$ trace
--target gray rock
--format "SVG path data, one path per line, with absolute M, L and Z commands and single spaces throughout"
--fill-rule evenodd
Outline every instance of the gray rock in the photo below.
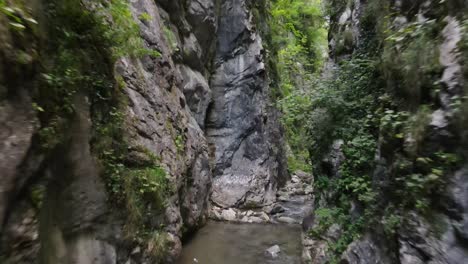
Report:
M 213 92 L 213 102 L 207 117 L 207 134 L 215 157 L 212 202 L 225 207 L 237 206 L 258 207 L 274 202 L 275 191 L 278 180 L 287 176 L 281 164 L 281 160 L 285 160 L 283 152 L 270 146 L 281 148 L 283 144 L 275 109 L 268 109 L 269 99 L 269 93 L 265 71 L 262 40 L 255 30 L 255 26 L 249 18 L 246 1 L 242 0 L 223 1 L 221 5 L 218 33 L 218 43 L 214 73 L 211 79 L 211 88 Z
M 277 221 L 282 223 L 291 224 L 298 224 L 298 221 L 290 217 L 285 216 L 281 216 L 277 218 Z
M 388 264 L 395 263 L 395 261 L 388 257 L 382 250 L 378 244 L 377 246 L 368 234 L 365 237 L 361 239 L 350 244 L 347 249 L 342 255 L 340 263 L 347 264 Z
M 338 241 L 338 240 L 341 236 L 343 232 L 342 228 L 339 224 L 335 223 L 334 222 L 327 230 L 325 236 L 329 239 L 333 240 L 334 241 Z
M 200 71 L 204 70 L 203 69 L 202 58 L 203 54 L 203 50 L 198 42 L 198 41 L 193 33 L 192 33 L 187 36 L 183 38 L 182 56 L 183 58 L 184 63 L 185 63 L 191 67 Z
M 309 181 L 313 179 L 313 178 L 312 174 L 302 171 L 298 170 L 299 171 L 295 171 L 294 174 L 298 176 L 302 181 Z
M 462 70 L 460 63 L 460 54 L 458 50 L 458 44 L 462 39 L 462 30 L 459 21 L 453 17 L 449 16 L 444 19 L 447 24 L 442 32 L 444 40 L 440 47 L 440 55 L 439 60 L 441 65 L 445 67 L 441 81 L 451 92 L 456 92 L 453 90 L 460 85 L 460 81 Z
M 195 71 L 188 67 L 183 65 L 179 65 L 179 70 L 183 79 L 183 89 L 184 95 L 188 105 L 201 129 L 204 129 L 206 113 L 208 106 L 211 101 L 211 91 L 209 87 L 208 83 L 201 73 Z
M 446 216 L 442 214 L 434 215 L 434 219 L 437 219 L 437 223 L 433 220 L 430 222 L 422 216 L 414 212 L 409 215 L 406 223 L 399 232 L 399 239 L 398 237 L 400 263 L 404 264 L 423 263 L 464 263 L 468 256 L 464 248 L 464 242 L 459 240 L 461 238 L 457 236 L 457 232 L 454 227 L 449 223 L 453 222 Z
M 221 216 L 223 220 L 228 221 L 232 221 L 236 220 L 236 215 L 237 215 L 235 211 L 231 208 L 230 208 L 226 210 L 224 210 L 222 211 Z
M 268 222 L 270 221 L 270 217 L 266 214 L 267 213 L 261 212 L 259 216 L 264 222 Z
M 215 0 L 199 0 L 197 1 L 188 1 L 187 19 L 190 24 L 195 35 L 201 47 L 204 47 L 201 58 L 202 65 L 205 65 L 209 63 L 208 59 L 210 58 L 209 54 L 214 49 L 212 48 L 215 43 L 213 40 L 216 33 L 218 23 L 217 18 L 215 14 Z
M 254 216 L 250 217 L 247 220 L 248 223 L 265 223 L 266 221 L 266 220 L 260 217 Z
M 271 247 L 267 249 L 266 248 L 265 254 L 269 257 L 273 258 L 277 258 L 279 255 L 281 251 L 280 247 L 277 245 L 275 245 Z
M 452 223 L 455 229 L 457 236 L 463 241 L 468 241 L 468 168 L 464 167 L 455 173 L 448 188 L 449 201 L 447 205 L 447 209 L 451 212 L 452 217 L 454 218 Z
M 304 190 L 305 194 L 308 195 L 313 193 L 314 191 L 314 189 L 312 185 L 308 185 Z
M 437 129 L 443 129 L 447 127 L 448 125 L 448 121 L 446 117 L 445 112 L 441 109 L 439 109 L 432 113 L 432 117 L 430 125 Z
M 321 166 L 323 171 L 328 175 L 331 177 L 335 177 L 340 178 L 339 169 L 345 158 L 342 150 L 342 146 L 345 142 L 342 140 L 335 140 L 332 145 L 330 151 L 326 157 L 322 162 Z
M 275 205 L 271 210 L 269 213 L 273 215 L 274 214 L 281 213 L 285 211 L 284 207 L 283 207 L 280 205 Z
M 173 263 L 180 252 L 183 233 L 196 230 L 206 221 L 212 184 L 212 163 L 216 174 L 214 200 L 221 204 L 254 207 L 274 202 L 277 184 L 287 177 L 282 145 L 282 135 L 278 120 L 278 111 L 271 106 L 262 39 L 257 33 L 249 11 L 250 3 L 243 0 L 224 1 L 218 15 L 215 0 L 184 1 L 180 0 L 133 0 L 129 3 L 131 13 L 138 24 L 144 46 L 158 52 L 160 56 L 129 57 L 118 60 L 113 70 L 109 69 L 121 82 L 125 105 L 123 112 L 124 121 L 123 136 L 129 151 L 122 164 L 138 167 L 151 161 L 149 153 L 157 157 L 159 165 L 165 170 L 171 189 L 171 197 L 167 198 L 165 211 L 161 212 L 149 204 L 145 213 L 153 215 L 146 225 L 153 230 L 164 228 L 161 232 L 167 235 L 168 253 L 164 263 Z M 37 137 L 38 120 L 29 95 L 40 78 L 36 75 L 37 65 L 21 65 L 20 76 L 2 76 L 10 68 L 14 68 L 18 62 L 6 53 L 17 54 L 3 47 L 28 45 L 15 45 L 4 20 L 0 18 L 0 57 L 8 61 L 0 61 L 0 124 L 0 168 L 3 173 L 0 179 L 0 212 L 2 248 L 8 248 L 13 263 L 34 263 L 40 261 L 47 263 L 147 263 L 147 240 L 129 241 L 123 233 L 127 215 L 125 205 L 116 215 L 109 209 L 110 199 L 101 176 L 101 167 L 91 151 L 95 140 L 91 138 L 94 117 L 102 113 L 91 113 L 86 94 L 78 94 L 73 103 L 76 113 L 65 134 L 66 142 L 60 148 L 41 155 L 35 152 L 33 139 Z M 42 218 L 33 213 L 31 204 L 21 204 L 15 200 L 19 193 L 27 195 L 32 181 L 47 185 Z M 214 216 L 236 221 L 236 210 L 212 210 Z M 91 13 L 102 10 L 95 1 L 83 1 L 82 7 Z M 250 215 L 250 221 L 268 221 L 266 214 Z M 35 54 L 43 53 L 38 44 L 31 41 Z M 212 112 L 206 113 L 213 97 Z M 34 0 L 30 7 L 34 9 L 39 1 Z M 49 21 L 41 21 L 45 31 Z M 208 133 L 204 131 L 208 115 Z M 40 247 L 42 252 L 41 260 L 37 256 Z M 220 38 L 216 49 L 216 34 Z M 15 86 L 3 86 L 7 81 Z M 149 18 L 142 19 L 142 14 L 147 14 Z M 215 160 L 210 160 L 210 149 Z M 11 241 L 12 247 L 3 247 Z M 211 96 L 210 81 L 214 88 Z M 208 145 L 207 134 L 212 144 Z M 39 228 L 43 234 L 38 236 Z M 3 99 L 6 94 L 11 98 Z
M 47 188 L 47 194 L 43 203 L 40 221 L 41 239 L 41 245 L 40 254 L 42 263 L 59 263 L 64 259 L 79 263 L 91 263 L 95 260 L 102 263 L 112 263 L 116 261 L 116 254 L 115 247 L 99 237 L 103 235 L 110 239 L 111 235 L 105 233 L 106 228 L 105 223 L 102 219 L 109 213 L 104 183 L 99 174 L 96 162 L 91 154 L 90 138 L 91 134 L 90 106 L 83 94 L 77 93 L 73 99 L 76 113 L 70 129 L 71 136 L 67 141 L 67 148 L 53 158 L 56 163 L 50 165 L 50 173 L 54 176 L 54 180 L 50 182 Z M 65 236 L 69 239 L 56 239 Z M 61 251 L 55 250 L 60 247 Z
M 292 184 L 293 183 L 297 183 L 301 182 L 301 180 L 297 175 L 293 175 L 291 179 Z
M 305 217 L 302 222 L 302 228 L 304 232 L 307 232 L 312 229 L 312 228 L 315 224 L 315 214 L 311 214 L 311 215 Z

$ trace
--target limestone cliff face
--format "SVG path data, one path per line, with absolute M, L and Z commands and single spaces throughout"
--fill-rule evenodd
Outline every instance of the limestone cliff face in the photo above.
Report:
M 91 110 L 95 115 L 100 106 L 94 106 L 86 93 L 73 96 L 74 114 L 70 117 L 68 129 L 64 130 L 64 142 L 45 154 L 39 150 L 37 134 L 40 125 L 32 106 L 31 94 L 37 86 L 38 70 L 32 61 L 10 73 L 10 64 L 8 50 L 2 50 L 2 122 L 7 126 L 2 128 L 2 148 L 1 167 L 6 173 L 1 181 L 2 257 L 10 263 L 91 263 L 95 260 L 99 263 L 140 263 L 147 258 L 147 241 L 128 241 L 123 232 L 127 209 L 114 207 L 102 176 L 102 170 L 92 150 L 93 120 Z M 164 213 L 153 216 L 154 220 L 150 225 L 155 229 L 160 229 L 159 225 L 163 225 L 168 249 L 162 261 L 173 261 L 181 248 L 180 238 L 184 232 L 195 230 L 206 221 L 212 174 L 209 159 L 207 142 L 202 128 L 208 103 L 211 99 L 207 78 L 212 55 L 211 47 L 215 42 L 216 21 L 214 4 L 210 1 L 181 7 L 181 3 L 170 1 L 159 6 L 149 1 L 132 1 L 130 8 L 133 17 L 140 27 L 145 46 L 160 53 L 159 57 L 145 56 L 140 59 L 123 58 L 116 62 L 114 75 L 122 80 L 123 92 L 126 104 L 123 109 L 125 131 L 123 137 L 129 150 L 123 164 L 130 167 L 145 162 L 145 154 L 141 152 L 143 148 L 157 158 L 175 192 L 166 202 Z M 8 35 L 7 21 L 2 21 L 2 36 L 6 37 L 5 47 L 15 51 L 14 32 Z M 30 200 L 30 194 L 35 186 L 44 190 L 40 208 L 36 208 Z M 34 52 L 41 52 L 39 36 L 27 44 L 35 47 Z M 96 8 L 93 4 L 83 1 L 83 7 L 93 13 Z M 46 28 L 48 20 L 37 20 Z M 129 255 L 137 247 L 142 253 Z M 149 207 L 145 213 L 155 213 Z M 140 18 L 143 13 L 149 15 L 144 19 Z M 24 34 L 34 35 L 27 30 Z M 46 60 L 47 54 L 40 54 Z M 25 52 L 30 51 L 26 45 Z
M 277 116 L 274 109 L 270 106 L 269 91 L 265 61 L 265 51 L 263 47 L 262 39 L 254 24 L 248 1 L 239 0 L 223 1 L 220 8 L 217 51 L 214 63 L 214 73 L 211 78 L 211 88 L 213 92 L 213 99 L 207 119 L 207 133 L 210 145 L 214 153 L 214 177 L 212 201 L 217 204 L 224 207 L 243 206 L 258 206 L 274 202 L 278 178 L 285 177 L 278 161 L 284 159 L 284 153 L 280 153 L 282 141 Z
M 444 172 L 444 182 L 439 185 L 439 192 L 430 193 L 429 213 L 422 213 L 415 209 L 402 209 L 396 212 L 400 222 L 393 235 L 389 235 L 383 230 L 388 223 L 379 218 L 379 226 L 367 227 L 364 235 L 350 244 L 345 252 L 339 258 L 342 263 L 400 263 L 405 264 L 428 263 L 464 263 L 468 258 L 466 243 L 467 231 L 467 184 L 468 176 L 466 166 L 466 125 L 460 125 L 460 119 L 464 120 L 462 111 L 453 101 L 466 95 L 466 47 L 463 43 L 466 30 L 462 21 L 466 21 L 466 1 L 449 1 L 438 3 L 431 1 L 363 1 L 355 0 L 340 8 L 331 19 L 329 37 L 332 64 L 349 60 L 359 52 L 372 52 L 382 60 L 386 59 L 379 49 L 369 50 L 365 38 L 372 38 L 381 44 L 385 52 L 391 50 L 392 58 L 396 58 L 407 49 L 413 39 L 407 36 L 396 40 L 399 44 L 392 46 L 392 41 L 379 39 L 386 35 L 375 34 L 378 30 L 367 32 L 362 23 L 365 16 L 380 8 L 392 13 L 372 13 L 380 19 L 386 14 L 388 19 L 377 25 L 394 32 L 408 30 L 415 25 L 421 25 L 426 29 L 434 25 L 431 37 L 417 46 L 416 52 L 425 51 L 408 61 L 395 59 L 399 63 L 392 69 L 383 67 L 386 73 L 400 69 L 409 70 L 412 64 L 416 64 L 426 61 L 418 67 L 418 82 L 411 82 L 406 75 L 384 75 L 386 91 L 397 91 L 395 96 L 405 102 L 403 109 L 416 109 L 422 105 L 430 105 L 424 126 L 424 139 L 413 138 L 415 134 L 405 135 L 403 141 L 394 141 L 385 136 L 386 131 L 380 131 L 378 146 L 376 150 L 376 167 L 372 177 L 372 185 L 377 194 L 380 209 L 394 202 L 396 189 L 392 182 L 403 173 L 398 162 L 410 146 L 419 140 L 420 144 L 416 155 L 423 157 L 439 151 L 454 153 L 460 157 L 461 162 L 453 169 Z M 331 168 L 328 177 L 339 178 L 339 168 L 345 158 L 340 147 L 341 141 L 335 141 L 328 158 Z M 327 263 L 327 246 L 321 242 L 314 241 L 310 252 L 312 263 Z M 321 237 L 326 240 L 335 242 L 341 231 L 338 225 L 334 225 Z M 337 205 L 325 197 L 333 197 L 333 190 L 328 190 L 321 195 L 320 206 L 331 207 Z M 438 90 L 437 95 L 427 95 L 434 86 L 422 84 L 426 78 L 434 78 L 438 80 L 433 84 Z M 359 202 L 353 201 L 350 207 L 350 214 L 356 216 L 363 212 L 359 206 Z M 437 71 L 430 72 L 423 69 L 431 67 L 430 62 L 438 65 Z M 401 91 L 407 83 L 412 83 L 411 92 Z M 425 46 L 433 43 L 435 47 L 427 50 Z M 410 116 L 416 114 L 410 110 Z M 339 1 L 328 1 L 335 4 Z
M 70 98 L 72 109 L 57 137 L 61 141 L 45 152 L 41 146 L 45 111 L 33 98 L 41 98 L 41 73 L 49 55 L 47 50 L 49 17 L 41 15 L 46 2 L 37 1 L 23 12 L 18 8 L 18 16 L 36 18 L 40 32 L 31 23 L 20 35 L 8 26 L 8 18 L 0 15 L 0 37 L 3 43 L 0 53 L 0 124 L 0 168 L 3 174 L 0 180 L 1 260 L 8 263 L 143 263 L 154 260 L 151 255 L 160 254 L 158 261 L 171 264 L 181 251 L 181 238 L 203 225 L 207 218 L 209 199 L 222 206 L 262 205 L 274 201 L 277 182 L 286 176 L 282 148 L 282 136 L 276 112 L 269 97 L 268 75 L 264 63 L 265 52 L 250 11 L 250 2 L 234 0 L 218 4 L 215 0 L 175 1 L 134 0 L 129 5 L 132 18 L 137 23 L 144 46 L 149 50 L 158 51 L 159 56 L 125 57 L 119 59 L 105 71 L 116 82 L 124 102 L 119 114 L 125 155 L 119 163 L 127 170 L 138 170 L 153 157 L 165 172 L 171 189 L 162 212 L 149 202 L 144 204 L 144 214 L 151 215 L 144 224 L 149 231 L 156 231 L 164 240 L 157 240 L 146 235 L 134 240 L 127 234 L 129 209 L 116 205 L 100 156 L 96 153 L 103 116 L 114 113 L 94 99 L 96 95 L 87 90 L 74 92 Z M 80 10 L 88 15 L 98 14 L 103 6 L 94 1 L 81 1 Z M 25 58 L 20 62 L 9 54 L 19 54 Z M 163 243 L 164 252 L 153 252 L 161 249 L 157 243 Z M 111 60 L 102 55 L 104 66 Z M 16 6 L 17 1 L 7 1 L 9 5 Z M 63 2 L 57 2 L 59 9 Z

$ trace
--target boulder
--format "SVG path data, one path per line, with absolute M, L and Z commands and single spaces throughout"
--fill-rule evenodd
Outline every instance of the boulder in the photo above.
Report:
M 228 221 L 232 221 L 236 220 L 236 215 L 237 215 L 235 211 L 231 208 L 222 211 L 221 216 L 222 220 Z
M 281 251 L 280 247 L 277 245 L 275 245 L 271 247 L 267 249 L 266 248 L 265 254 L 269 257 L 273 258 L 277 258 L 279 255 Z

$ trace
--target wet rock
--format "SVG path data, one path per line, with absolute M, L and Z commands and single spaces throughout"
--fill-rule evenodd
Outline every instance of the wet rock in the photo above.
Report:
M 280 247 L 277 245 L 275 245 L 271 247 L 266 250 L 265 253 L 268 257 L 275 258 L 277 258 L 279 255 L 281 251 Z
M 298 224 L 298 221 L 290 217 L 284 216 L 280 216 L 282 217 L 278 217 L 277 220 L 279 222 L 289 224 Z
M 305 195 L 306 193 L 306 191 L 304 189 L 300 188 L 296 189 L 295 189 L 291 192 L 295 195 L 299 195 L 297 196 Z
M 265 222 L 269 222 L 270 220 L 270 218 L 266 213 L 262 212 L 259 214 L 259 217 Z
M 342 254 L 340 263 L 347 264 L 389 264 L 396 262 L 389 257 L 383 252 L 381 247 L 374 242 L 369 235 L 368 235 L 363 238 L 350 244 L 345 252 Z
M 281 213 L 285 211 L 285 209 L 280 205 L 276 205 L 271 209 L 270 214 L 274 215 L 273 214 Z
M 230 208 L 231 209 L 224 210 L 222 211 L 221 216 L 223 220 L 228 221 L 232 221 L 236 220 L 236 215 L 237 215 L 235 211 L 234 210 Z
M 302 224 L 302 228 L 304 232 L 307 232 L 314 226 L 315 222 L 315 214 L 311 214 L 303 219 Z
M 266 220 L 260 217 L 254 216 L 250 217 L 247 220 L 248 223 L 265 223 L 266 221 Z

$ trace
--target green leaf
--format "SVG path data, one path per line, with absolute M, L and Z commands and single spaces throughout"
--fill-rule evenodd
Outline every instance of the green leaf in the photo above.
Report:
M 27 28 L 22 24 L 13 22 L 12 22 L 10 22 L 10 25 L 14 28 L 18 30 L 23 30 Z
M 25 20 L 33 24 L 38 24 L 38 23 L 35 19 L 31 18 L 26 18 L 23 20 Z
M 436 181 L 440 178 L 439 175 L 433 174 L 429 174 L 427 178 L 428 178 L 429 181 Z
M 35 110 L 40 112 L 44 112 L 45 110 L 37 104 L 35 103 L 32 104 L 33 109 L 35 109 Z
M 431 170 L 433 172 L 431 173 L 439 176 L 442 176 L 443 174 L 443 170 L 434 168 Z
M 3 7 L 2 9 L 7 13 L 11 14 L 15 12 L 14 9 L 13 9 L 9 7 Z

